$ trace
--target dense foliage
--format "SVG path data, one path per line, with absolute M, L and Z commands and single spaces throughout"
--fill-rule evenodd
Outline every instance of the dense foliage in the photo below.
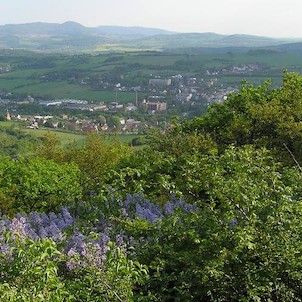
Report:
M 285 72 L 280 88 L 270 89 L 270 82 L 266 82 L 264 85 L 256 87 L 246 84 L 244 84 L 240 92 L 229 97 L 227 101 L 222 104 L 216 104 L 210 108 L 208 113 L 203 117 L 197 118 L 182 127 L 189 133 L 195 131 L 209 134 L 214 141 L 219 144 L 220 148 L 224 148 L 231 144 L 239 146 L 250 144 L 271 149 L 279 160 L 293 162 L 290 154 L 288 148 L 297 160 L 301 161 L 302 115 L 302 77 L 295 73 L 291 73 Z
M 97 135 L 89 136 L 84 146 L 65 149 L 58 144 L 55 137 L 49 136 L 37 153 L 38 157 L 11 158 L 2 156 L 0 164 L 0 202 L 2 214 L 0 221 L 0 301 L 302 301 L 302 258 L 302 222 L 301 218 L 302 202 L 301 136 L 302 114 L 302 76 L 286 72 L 280 88 L 271 88 L 269 83 L 256 87 L 244 84 L 240 92 L 233 95 L 223 104 L 214 105 L 204 117 L 175 124 L 165 133 L 154 131 L 149 134 L 146 147 L 136 152 L 119 144 L 105 145 Z
M 80 186 L 81 178 L 80 170 L 77 166 L 70 164 L 59 165 L 53 161 L 36 158 L 7 159 L 3 158 L 0 163 L 0 210 L 5 213 L 14 213 L 20 211 L 45 211 L 58 210 L 63 204 L 72 204 L 74 201 L 82 196 L 82 191 Z
M 17 157 L 22 154 L 26 154 L 30 153 L 34 150 L 36 145 L 39 145 L 40 141 L 36 137 L 32 136 L 12 127 L 7 127 L 5 128 L 0 128 L 0 156 L 4 156 Z
M 205 196 L 198 204 L 198 209 L 188 214 L 180 213 L 162 221 L 144 236 L 145 240 L 138 250 L 138 259 L 149 266 L 151 279 L 148 285 L 160 301 L 250 301 L 259 301 L 263 299 L 277 301 L 292 301 L 301 297 L 301 264 L 299 256 L 301 252 L 300 232 L 301 228 L 300 212 L 301 208 L 301 172 L 296 169 L 282 168 L 272 161 L 265 150 L 257 151 L 250 148 L 239 150 L 231 148 L 218 158 L 214 157 L 204 161 L 199 171 L 202 175 L 199 185 Z
M 100 186 L 104 183 L 108 173 L 121 158 L 127 157 L 130 153 L 130 148 L 114 138 L 107 138 L 111 142 L 106 142 L 96 132 L 89 133 L 86 138 L 86 142 L 80 147 L 71 145 L 68 149 L 64 149 L 57 138 L 52 133 L 45 136 L 43 145 L 38 149 L 37 154 L 38 156 L 48 160 L 53 160 L 60 164 L 74 164 L 83 172 L 83 180 L 82 187 L 87 191 L 94 190 L 98 190 Z

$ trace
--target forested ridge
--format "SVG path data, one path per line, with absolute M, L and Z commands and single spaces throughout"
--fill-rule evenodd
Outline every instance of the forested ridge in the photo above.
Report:
M 7 301 L 302 301 L 302 186 L 302 77 L 296 73 L 285 72 L 280 86 L 274 89 L 269 81 L 257 87 L 244 82 L 240 91 L 229 96 L 225 103 L 212 105 L 204 116 L 190 120 L 175 120 L 168 131 L 151 130 L 145 139 L 145 148 L 136 150 L 117 141 L 107 145 L 97 133 L 89 134 L 83 146 L 62 147 L 54 135 L 47 135 L 41 144 L 30 150 L 27 142 L 21 141 L 26 151 L 22 156 L 14 156 L 16 150 L 20 151 L 17 137 L 13 145 L 6 144 L 0 153 L 0 301 Z

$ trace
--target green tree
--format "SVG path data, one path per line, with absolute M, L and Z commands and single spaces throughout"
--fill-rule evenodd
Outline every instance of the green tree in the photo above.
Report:
M 64 205 L 69 205 L 74 203 L 76 199 L 81 198 L 82 194 L 82 190 L 81 183 L 82 173 L 75 164 L 58 164 L 51 160 L 47 160 L 39 158 L 21 158 L 17 160 L 7 159 L 0 162 L 0 210 L 4 213 L 12 214 L 16 212 L 45 211 L 54 211 Z
M 216 104 L 211 107 L 205 116 L 183 124 L 184 130 L 190 132 L 199 131 L 209 134 L 219 146 L 221 151 L 230 144 L 234 144 L 240 146 L 247 144 L 254 144 L 260 147 L 264 146 L 274 151 L 275 156 L 279 159 L 289 163 L 294 163 L 292 156 L 295 157 L 298 161 L 302 160 L 301 152 L 302 124 L 302 77 L 295 73 L 291 73 L 285 72 L 281 86 L 274 89 L 270 88 L 270 81 L 261 86 L 255 87 L 251 85 L 245 84 L 238 93 L 232 95 L 222 104 Z
M 64 301 L 75 301 L 74 293 L 69 293 L 66 289 L 62 280 L 58 274 L 58 263 L 60 258 L 63 259 L 62 255 L 57 248 L 55 243 L 48 239 L 35 241 L 31 241 L 27 239 L 24 241 L 20 238 L 14 238 L 14 248 L 12 248 L 12 254 L 10 258 L 4 257 L 1 253 L 0 257 L 1 261 L 0 272 L 0 295 L 1 301 L 5 302 L 14 301 L 18 302 L 43 301 L 55 302 Z
M 217 151 L 216 145 L 211 138 L 198 133 L 189 134 L 183 133 L 181 128 L 177 127 L 169 132 L 163 133 L 156 130 L 146 138 L 146 142 L 149 146 L 140 151 L 133 153 L 130 157 L 126 157 L 117 164 L 116 168 L 111 171 L 110 175 L 107 179 L 107 184 L 124 193 L 143 193 L 151 197 L 156 197 L 159 203 L 163 203 L 169 200 L 171 194 L 175 194 L 186 197 L 190 200 L 194 200 L 199 194 L 197 183 L 201 177 L 193 175 L 201 164 L 201 158 L 206 155 L 215 154 Z
M 110 129 L 120 130 L 121 126 L 120 117 L 116 116 L 108 116 L 107 119 L 107 124 Z
M 77 268 L 70 270 L 66 269 L 68 261 L 74 261 L 78 262 L 78 259 L 64 255 L 54 241 L 47 239 L 32 241 L 26 238 L 20 238 L 7 234 L 7 242 L 13 244 L 9 257 L 0 254 L 1 265 L 0 266 L 0 299 L 4 302 L 14 301 L 19 302 L 30 302 L 34 301 L 43 302 L 80 301 L 94 302 L 113 301 L 117 302 L 124 301 L 133 301 L 133 289 L 147 273 L 146 268 L 138 263 L 129 260 L 123 252 L 113 244 L 111 244 L 102 268 L 87 264 L 83 264 Z
M 61 144 L 61 143 L 58 138 L 54 133 L 46 133 L 43 138 L 43 142 L 42 143 L 39 147 L 36 152 L 37 156 L 41 157 L 45 159 L 50 159 L 55 161 L 59 163 L 63 163 L 65 160 L 66 153 Z
M 97 119 L 97 122 L 102 126 L 106 124 L 106 119 L 104 115 L 99 115 Z
M 53 160 L 59 164 L 69 163 L 70 164 L 75 164 L 80 169 L 83 174 L 82 183 L 83 188 L 86 188 L 87 192 L 91 190 L 98 191 L 107 178 L 109 172 L 121 159 L 129 156 L 131 152 L 131 148 L 125 144 L 121 143 L 116 137 L 101 137 L 96 131 L 91 133 L 87 134 L 85 142 L 82 146 L 71 146 L 67 149 L 62 147 L 57 137 L 52 134 L 47 134 L 44 139 L 44 142 L 38 150 L 37 155 L 48 160 Z
M 299 239 L 302 234 L 300 213 L 302 204 L 301 173 L 297 168 L 284 168 L 274 160 L 266 149 L 259 150 L 249 147 L 238 149 L 230 147 L 220 156 L 205 156 L 194 176 L 199 178 L 199 187 L 204 193 L 197 203 L 198 209 L 187 213 L 179 211 L 165 219 L 161 219 L 153 224 L 143 224 L 136 221 L 124 223 L 128 234 L 139 239 L 140 244 L 135 251 L 139 261 L 149 266 L 150 278 L 142 291 L 150 291 L 159 301 L 298 301 L 302 298 L 301 277 L 301 258 L 302 246 Z
M 131 149 L 126 145 L 121 143 L 117 140 L 111 139 L 109 137 L 107 142 L 105 142 L 105 138 L 101 138 L 97 133 L 93 132 L 88 135 L 84 144 L 81 148 L 77 149 L 72 149 L 67 151 L 65 159 L 68 162 L 75 163 L 79 168 L 86 175 L 85 186 L 88 190 L 99 190 L 101 186 L 107 178 L 107 175 L 112 168 L 123 158 L 129 155 Z

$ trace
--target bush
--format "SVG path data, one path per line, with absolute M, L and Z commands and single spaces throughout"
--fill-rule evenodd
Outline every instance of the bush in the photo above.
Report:
M 78 168 L 72 164 L 66 164 L 60 165 L 51 160 L 35 159 L 29 159 L 21 158 L 17 160 L 10 159 L 2 160 L 0 164 L 0 209 L 3 213 L 12 214 L 16 212 L 45 211 L 52 211 L 58 209 L 62 206 L 74 203 L 74 201 L 82 196 L 81 181 L 82 174 Z

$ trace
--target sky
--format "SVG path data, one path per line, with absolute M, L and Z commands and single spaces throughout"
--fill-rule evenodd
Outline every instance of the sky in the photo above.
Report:
M 63 23 L 67 21 L 74 21 L 86 26 L 93 27 L 101 25 L 135 26 L 159 28 L 177 32 L 213 32 L 221 34 L 247 34 L 274 37 L 302 38 L 302 0 L 296 0 L 169 0 L 0 0 L 0 25 L 9 24 L 16 24 L 36 22 Z

